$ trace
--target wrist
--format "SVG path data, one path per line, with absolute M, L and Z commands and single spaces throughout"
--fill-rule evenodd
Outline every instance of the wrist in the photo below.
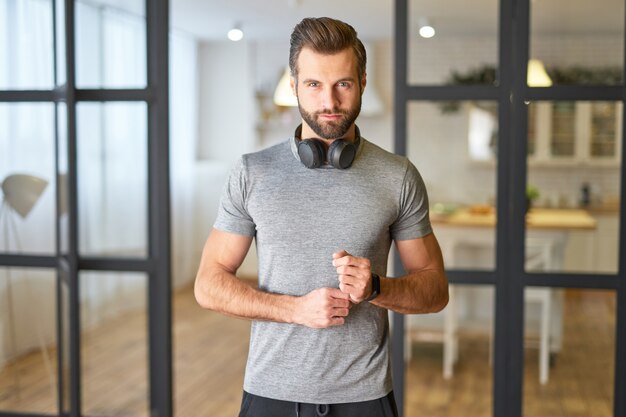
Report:
M 380 282 L 381 280 L 379 275 L 372 272 L 371 275 L 371 286 L 372 290 L 371 294 L 363 301 L 371 301 L 378 297 L 381 293 L 381 287 Z
M 285 315 L 281 321 L 290 324 L 300 324 L 300 313 L 299 306 L 301 301 L 299 297 L 284 295 L 285 299 L 284 301 L 285 311 Z

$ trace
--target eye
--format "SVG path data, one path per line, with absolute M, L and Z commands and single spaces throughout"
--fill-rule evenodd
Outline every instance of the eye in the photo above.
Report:
M 312 88 L 318 87 L 319 83 L 317 82 L 311 82 L 307 83 L 308 88 L 309 87 L 313 87 Z
M 339 83 L 338 81 L 338 86 L 344 88 L 348 88 L 350 87 L 350 83 L 346 81 L 340 81 Z

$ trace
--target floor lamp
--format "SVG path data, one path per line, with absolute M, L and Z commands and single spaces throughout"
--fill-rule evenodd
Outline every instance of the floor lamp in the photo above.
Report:
M 5 252 L 10 250 L 10 242 L 9 235 L 12 231 L 15 245 L 18 252 L 22 250 L 17 229 L 15 214 L 25 219 L 41 196 L 48 184 L 46 180 L 35 176 L 23 174 L 11 174 L 4 179 L 1 186 L 3 194 L 2 204 L 0 208 L 0 225 L 4 239 Z M 9 329 L 11 341 L 11 353 L 12 357 L 17 357 L 17 345 L 13 303 L 12 281 L 10 268 L 7 268 L 6 283 L 6 298 L 8 313 Z M 53 384 L 52 368 L 46 351 L 42 333 L 40 328 L 38 328 L 39 347 L 44 360 L 44 364 Z M 18 397 L 20 388 L 19 372 L 14 372 L 16 384 L 18 388 Z

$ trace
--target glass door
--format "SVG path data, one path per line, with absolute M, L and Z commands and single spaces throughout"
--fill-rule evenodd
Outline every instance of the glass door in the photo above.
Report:
M 626 410 L 622 393 L 626 378 L 621 351 L 626 348 L 624 293 L 624 209 L 621 203 L 625 174 L 623 160 L 624 1 L 608 2 L 593 6 L 585 2 L 485 1 L 469 4 L 454 0 L 436 3 L 418 0 L 396 0 L 395 78 L 395 150 L 412 160 L 425 179 L 430 198 L 432 226 L 441 246 L 450 284 L 450 303 L 441 313 L 424 316 L 394 316 L 394 386 L 403 416 L 438 415 L 515 416 L 582 415 L 625 416 Z M 402 268 L 396 260 L 396 273 Z
M 1 0 L 0 19 L 4 34 L 0 41 L 0 151 L 2 191 L 0 266 L 0 415 L 143 416 L 171 416 L 171 348 L 168 137 L 168 1 L 134 2 L 65 0 Z

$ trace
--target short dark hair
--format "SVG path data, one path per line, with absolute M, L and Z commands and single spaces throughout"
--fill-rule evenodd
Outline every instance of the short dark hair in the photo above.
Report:
M 361 80 L 366 71 L 366 51 L 362 42 L 358 39 L 356 30 L 350 25 L 341 21 L 327 17 L 322 17 L 318 18 L 306 18 L 296 25 L 291 35 L 290 46 L 289 64 L 291 75 L 297 79 L 298 72 L 297 63 L 298 58 L 301 51 L 305 46 L 317 53 L 326 54 L 334 54 L 349 48 L 353 49 L 357 62 L 357 69 L 359 80 Z

